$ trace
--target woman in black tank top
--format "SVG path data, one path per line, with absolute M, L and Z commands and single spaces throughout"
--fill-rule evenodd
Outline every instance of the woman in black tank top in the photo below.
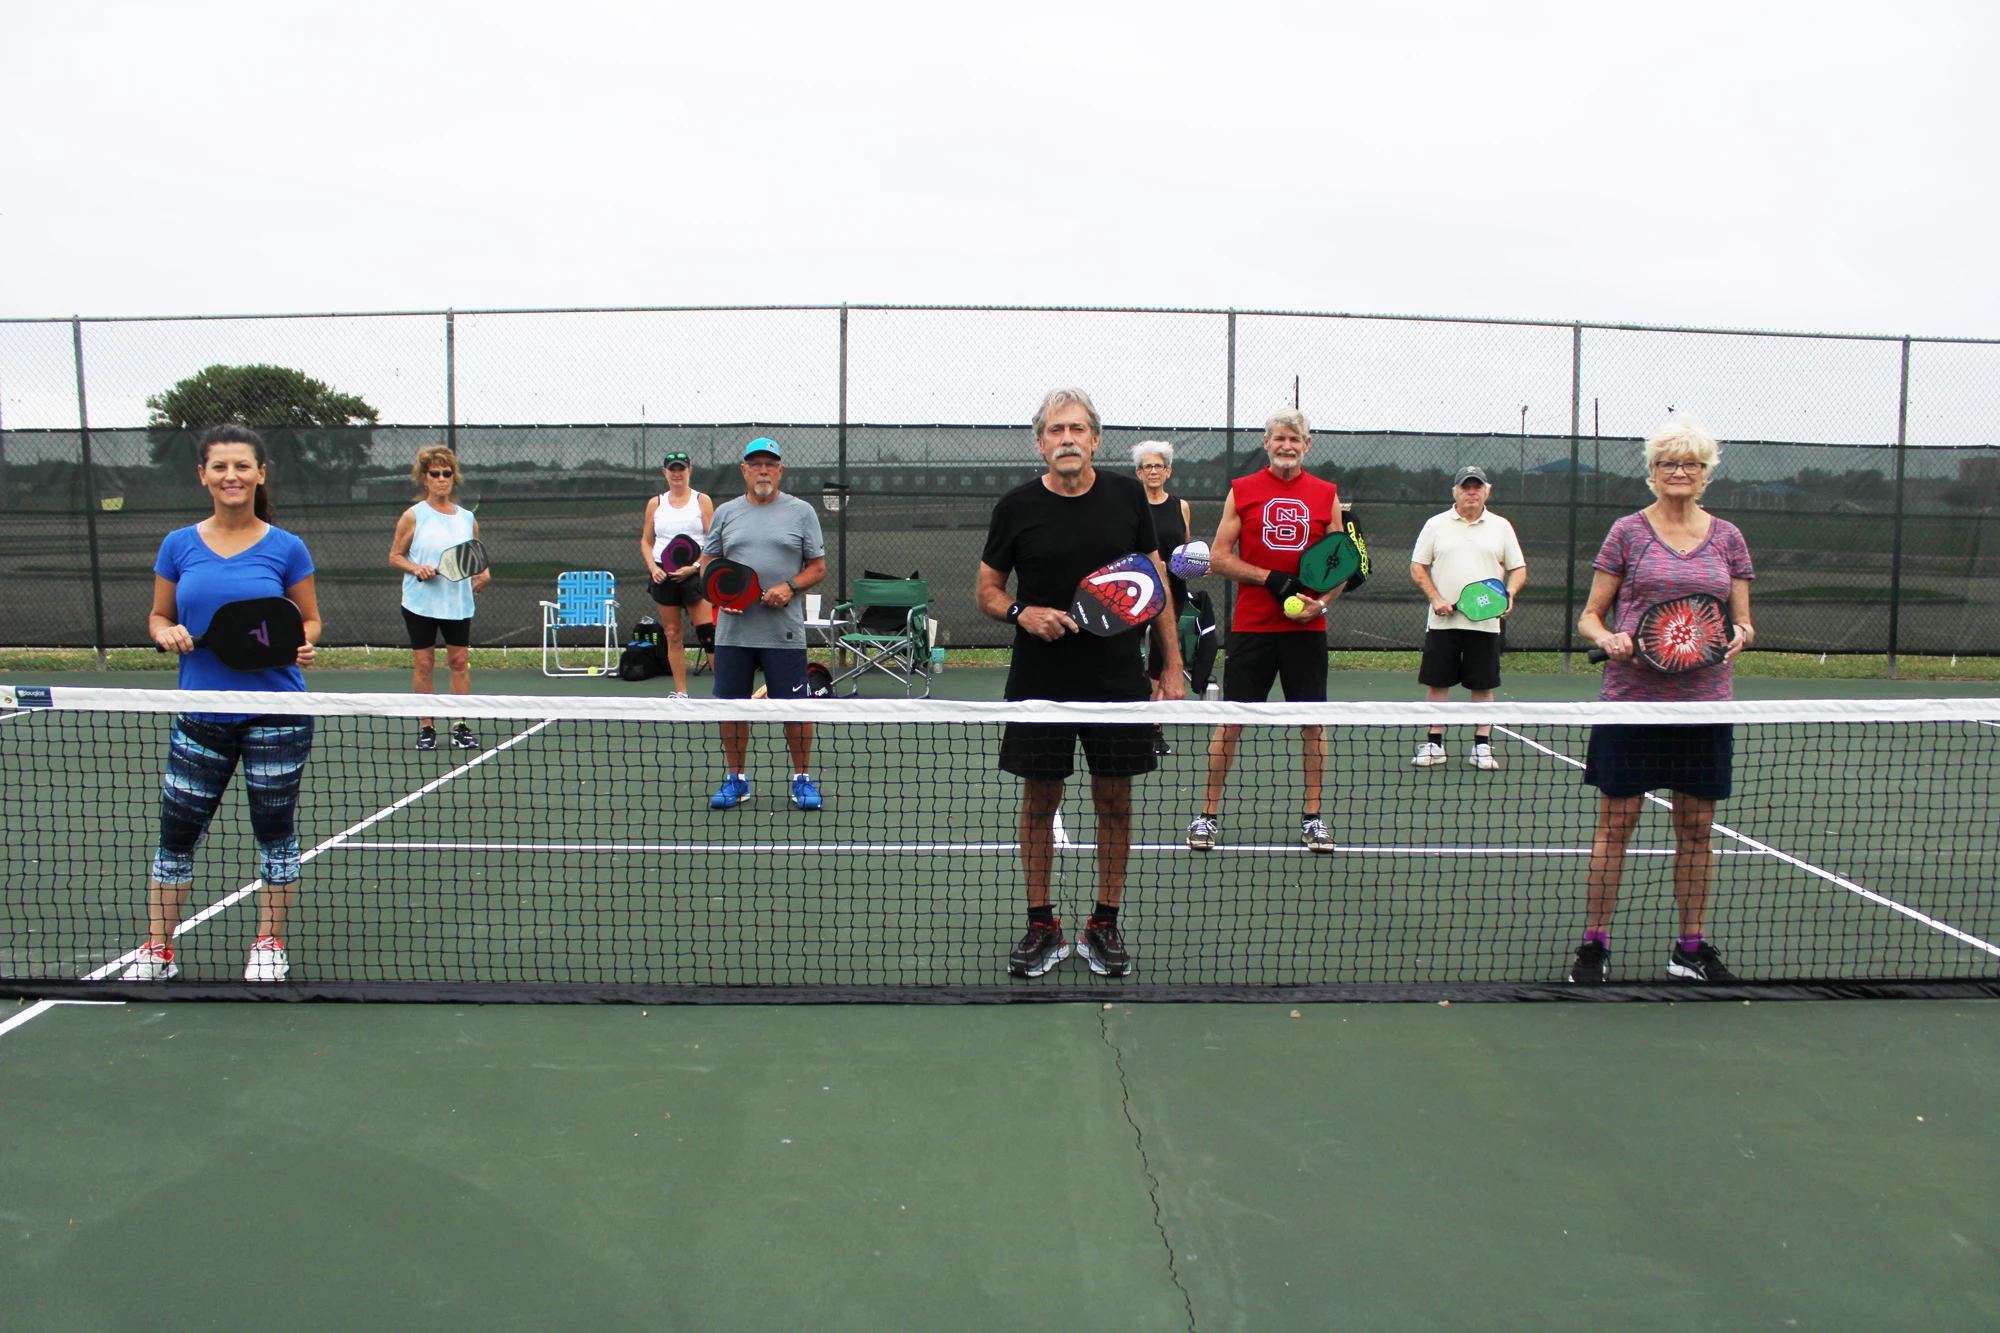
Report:
M 1167 493 L 1166 484 L 1172 473 L 1172 445 L 1163 441 L 1145 441 L 1133 447 L 1134 469 L 1145 487 L 1159 543 L 1159 553 L 1163 563 L 1168 561 L 1174 549 L 1188 542 L 1192 509 L 1187 501 Z M 1177 614 L 1185 603 L 1187 595 L 1185 581 L 1169 572 L 1170 604 Z
M 1172 473 L 1173 446 L 1165 441 L 1146 441 L 1134 446 L 1132 455 L 1136 474 L 1145 486 L 1159 544 L 1158 551 L 1163 564 L 1168 563 L 1175 548 L 1188 543 L 1191 514 L 1189 502 L 1167 493 L 1166 484 Z M 1169 603 L 1173 623 L 1177 626 L 1181 609 L 1188 603 L 1185 580 L 1169 572 Z M 1155 726 L 1155 749 L 1160 755 L 1172 752 L 1160 728 Z M 1154 657 L 1148 664 L 1149 674 L 1156 680 L 1163 665 Z

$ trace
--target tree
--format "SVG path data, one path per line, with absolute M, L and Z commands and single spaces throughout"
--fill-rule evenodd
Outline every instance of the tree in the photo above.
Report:
M 275 463 L 296 461 L 309 469 L 351 471 L 367 464 L 373 425 L 379 420 L 379 412 L 357 395 L 339 392 L 298 370 L 257 363 L 249 366 L 213 365 L 148 398 L 151 455 L 155 465 L 179 460 L 192 450 L 192 434 L 215 424 L 235 423 L 255 427 L 264 433 Z

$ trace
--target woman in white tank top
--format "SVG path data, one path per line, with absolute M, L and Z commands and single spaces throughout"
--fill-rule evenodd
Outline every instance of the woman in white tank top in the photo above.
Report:
M 419 450 L 411 474 L 423 497 L 400 516 L 392 542 L 389 564 L 404 573 L 402 607 L 413 650 L 415 693 L 434 694 L 435 647 L 438 636 L 444 638 L 452 694 L 470 694 L 469 649 L 474 597 L 490 580 L 490 572 L 482 571 L 459 583 L 437 577 L 437 562 L 448 548 L 479 538 L 477 517 L 454 501 L 463 473 L 451 448 L 436 443 Z M 460 749 L 480 748 L 463 718 L 454 718 L 450 733 L 451 744 Z M 416 747 L 429 751 L 438 747 L 433 717 L 422 717 Z
M 686 697 L 686 657 L 683 648 L 682 608 L 686 607 L 701 646 L 712 654 L 714 645 L 713 607 L 701 597 L 696 576 L 700 557 L 670 570 L 665 564 L 667 546 L 678 536 L 692 537 L 698 547 L 703 546 L 715 506 L 709 497 L 691 488 L 691 461 L 687 452 L 677 450 L 664 456 L 662 470 L 669 488 L 648 500 L 642 524 L 640 548 L 651 579 L 650 592 L 659 610 L 668 658 L 674 681 L 674 697 Z

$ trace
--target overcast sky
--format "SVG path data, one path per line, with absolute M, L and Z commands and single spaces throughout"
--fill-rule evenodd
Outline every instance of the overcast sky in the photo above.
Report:
M 61 315 L 559 305 L 857 301 L 1190 305 L 1521 316 L 1976 335 L 2000 334 L 1995 258 L 1998 5 L 1984 3 L 1313 3 L 716 4 L 180 0 L 176 4 L 5 1 L 0 63 L 0 315 Z

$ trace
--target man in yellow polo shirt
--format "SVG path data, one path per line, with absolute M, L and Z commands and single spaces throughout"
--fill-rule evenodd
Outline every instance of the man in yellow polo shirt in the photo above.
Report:
M 1500 632 L 1504 617 L 1474 622 L 1457 610 L 1456 601 L 1467 584 L 1504 578 L 1510 606 L 1527 579 L 1525 560 L 1512 524 L 1486 508 L 1491 490 L 1485 471 L 1477 466 L 1465 466 L 1454 476 L 1452 508 L 1429 519 L 1419 534 L 1412 556 L 1411 577 L 1431 605 L 1418 680 L 1427 687 L 1428 702 L 1447 702 L 1452 685 L 1464 685 L 1474 703 L 1491 702 L 1500 681 Z M 1426 767 L 1446 763 L 1443 724 L 1433 724 L 1411 763 Z M 1488 771 L 1499 766 L 1491 748 L 1491 723 L 1477 725 L 1469 764 Z

